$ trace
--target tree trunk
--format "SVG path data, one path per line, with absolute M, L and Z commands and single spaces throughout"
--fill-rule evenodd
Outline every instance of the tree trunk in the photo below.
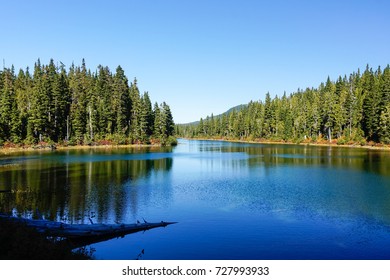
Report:
M 66 141 L 69 141 L 69 114 L 67 117 L 67 128 L 66 137 Z
M 93 130 L 92 119 L 92 115 L 91 106 L 89 106 L 89 117 L 90 123 L 89 121 L 90 125 L 90 139 L 93 140 Z

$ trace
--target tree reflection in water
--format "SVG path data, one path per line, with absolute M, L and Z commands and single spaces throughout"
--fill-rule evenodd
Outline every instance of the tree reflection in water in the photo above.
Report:
M 0 212 L 17 214 L 33 218 L 38 218 L 36 210 L 46 219 L 75 223 L 88 223 L 92 215 L 96 222 L 105 222 L 111 217 L 114 221 L 123 221 L 124 215 L 128 212 L 135 216 L 138 210 L 138 204 L 140 200 L 148 199 L 147 191 L 143 189 L 142 181 L 152 179 L 160 173 L 169 172 L 172 167 L 172 158 L 169 153 L 160 153 L 156 156 L 151 157 L 150 149 L 138 149 L 128 151 L 118 150 L 108 151 L 77 151 L 57 152 L 49 156 L 47 155 L 25 157 L 16 164 L 3 164 L 0 170 L 0 181 L 6 188 L 0 195 Z

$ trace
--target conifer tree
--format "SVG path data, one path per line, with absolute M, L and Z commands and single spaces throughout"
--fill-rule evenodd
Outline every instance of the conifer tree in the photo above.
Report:
M 39 58 L 34 68 L 33 83 L 33 87 L 31 97 L 31 113 L 29 117 L 29 121 L 32 127 L 34 141 L 46 141 L 50 140 L 51 132 L 51 108 L 52 92 L 51 92 L 49 76 L 48 72 L 43 65 L 41 65 Z
M 27 136 L 28 118 L 31 105 L 30 95 L 32 86 L 32 79 L 28 67 L 25 73 L 21 68 L 15 81 L 15 92 L 16 96 L 17 110 L 20 116 L 20 133 L 19 137 L 24 140 Z
M 115 114 L 115 129 L 116 133 L 125 135 L 128 131 L 129 127 L 128 127 L 130 115 L 130 105 L 129 90 L 128 81 L 122 68 L 118 66 L 115 74 L 113 80 L 113 98 L 112 103 Z
M 187 136 L 194 137 L 212 137 L 216 136 L 234 139 L 266 139 L 292 141 L 301 141 L 310 138 L 315 141 L 323 136 L 329 141 L 336 139 L 338 143 L 346 143 L 345 140 L 362 143 L 366 140 L 388 142 L 388 121 L 390 97 L 390 69 L 388 65 L 383 72 L 380 67 L 374 72 L 368 66 L 362 76 L 359 69 L 348 77 L 339 76 L 335 83 L 329 78 L 317 88 L 309 88 L 295 92 L 289 96 L 283 95 L 281 99 L 276 95 L 273 99 L 268 92 L 265 96 L 265 101 L 252 102 L 237 111 L 233 110 L 227 114 L 203 118 L 197 125 L 181 126 L 179 131 Z
M 149 138 L 151 136 L 153 132 L 154 118 L 151 101 L 148 92 L 145 92 L 142 97 L 142 104 L 144 115 L 145 120 L 146 124 L 146 134 Z
M 157 101 L 154 105 L 153 112 L 154 118 L 153 116 L 154 121 L 153 130 L 153 137 L 157 139 L 160 139 L 162 135 L 162 124 L 161 115 L 161 111 L 159 107 Z
M 384 69 L 383 74 L 381 78 L 381 97 L 382 103 L 381 101 L 382 108 L 380 109 L 384 109 L 390 102 L 390 65 L 386 65 L 388 66 Z
M 265 108 L 264 114 L 264 118 L 263 133 L 266 137 L 270 135 L 271 135 L 271 131 L 272 127 L 271 123 L 272 121 L 272 109 L 270 93 L 268 92 L 267 92 L 265 97 L 265 101 L 264 110 Z
M 69 84 L 70 91 L 71 95 L 70 118 L 71 122 L 71 127 L 70 138 L 74 140 L 77 143 L 81 144 L 84 140 L 84 136 L 87 131 L 87 107 L 86 109 L 87 101 L 87 95 L 86 90 L 84 86 L 86 79 L 86 74 L 85 70 L 81 71 L 80 67 L 76 67 L 72 66 L 70 71 Z
M 131 112 L 130 119 L 130 128 L 131 136 L 134 140 L 136 142 L 140 141 L 141 137 L 140 124 L 141 118 L 141 114 L 142 106 L 140 94 L 137 84 L 137 81 L 135 77 L 133 83 L 131 83 L 130 88 L 130 101 L 131 105 L 130 114 Z
M 10 69 L 4 69 L 2 77 L 2 86 L 0 104 L 0 123 L 2 134 L 3 141 L 5 140 L 17 143 L 20 141 L 21 125 L 20 115 L 17 106 L 16 102 L 15 85 L 14 87 L 15 80 L 14 69 L 13 67 Z
M 165 124 L 165 136 L 167 137 L 174 134 L 174 123 L 173 118 L 169 105 L 164 102 L 163 101 L 162 106 L 163 115 L 165 118 L 164 122 Z
M 380 120 L 380 129 L 379 133 L 381 142 L 385 143 L 386 144 L 390 144 L 390 102 L 383 110 L 381 113 Z
M 363 129 L 369 140 L 373 140 L 374 141 L 378 140 L 378 136 L 377 132 L 379 125 L 379 104 L 380 100 L 378 94 L 378 90 L 376 87 L 374 74 L 372 70 L 368 66 L 362 77 L 363 83 L 363 97 L 364 95 L 363 104 Z
M 156 123 L 159 130 L 157 134 L 165 139 L 174 133 L 173 126 L 173 120 L 168 104 L 162 105 L 161 109 L 157 107 L 157 112 L 153 112 L 149 95 L 146 91 L 141 98 L 137 85 L 136 78 L 130 88 L 122 67 L 118 66 L 113 76 L 108 67 L 98 66 L 97 72 L 92 73 L 86 67 L 84 58 L 80 67 L 72 64 L 67 73 L 64 64 L 60 63 L 60 67 L 56 66 L 52 58 L 48 65 L 42 65 L 39 59 L 37 60 L 32 77 L 27 67 L 25 72 L 21 69 L 16 78 L 13 68 L 0 70 L 0 144 L 9 141 L 16 143 L 23 141 L 30 144 L 40 141 L 53 141 L 57 142 L 65 140 L 71 143 L 90 143 L 105 139 L 125 143 L 127 136 L 131 136 L 134 142 L 147 143 L 154 132 Z M 156 114 L 158 122 L 154 120 Z

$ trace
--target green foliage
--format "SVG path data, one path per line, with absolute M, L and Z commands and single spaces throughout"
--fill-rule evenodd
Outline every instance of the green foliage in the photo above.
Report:
M 173 136 L 169 136 L 167 140 L 166 141 L 166 146 L 176 146 L 178 144 L 177 139 L 177 138 Z
M 381 142 L 385 143 L 386 144 L 390 144 L 390 103 L 387 104 L 387 105 L 381 113 L 380 120 L 380 129 L 379 133 Z
M 34 71 L 31 77 L 28 67 L 26 71 L 20 70 L 16 78 L 13 68 L 0 70 L 0 143 L 8 142 L 15 143 L 35 144 L 39 142 L 60 142 L 67 145 L 87 144 L 92 145 L 100 141 L 106 141 L 116 144 L 139 143 L 149 143 L 151 136 L 161 138 L 162 142 L 166 143 L 169 136 L 174 135 L 174 125 L 172 115 L 168 105 L 164 102 L 159 109 L 156 123 L 156 112 L 152 110 L 152 105 L 148 92 L 140 95 L 136 78 L 130 86 L 123 70 L 119 65 L 116 69 L 116 73 L 112 74 L 109 68 L 99 65 L 96 74 L 87 69 L 83 58 L 81 66 L 70 65 L 68 73 L 62 63 L 57 67 L 52 59 L 48 65 L 42 65 L 39 59 L 34 66 Z
M 175 143 L 171 140 L 173 139 L 169 140 L 169 136 L 173 136 L 175 129 L 175 127 L 170 109 L 168 105 L 164 102 L 159 106 L 156 102 L 153 110 L 153 115 L 154 123 L 153 128 L 154 128 L 152 136 L 159 141 L 163 146 L 171 145 L 171 143 Z
M 334 82 L 328 77 L 325 83 L 320 84 L 318 88 L 309 88 L 295 92 L 288 97 L 285 92 L 281 99 L 277 96 L 273 98 L 267 93 L 264 101 L 250 102 L 247 106 L 243 106 L 226 114 L 222 114 L 218 118 L 212 117 L 201 118 L 199 122 L 186 125 L 178 125 L 177 130 L 180 136 L 186 137 L 213 138 L 240 140 L 253 140 L 286 141 L 296 143 L 308 142 L 348 144 L 356 143 L 364 145 L 369 141 L 390 143 L 390 66 L 386 67 L 382 74 L 380 67 L 375 73 L 368 66 L 362 76 L 359 71 L 348 76 L 340 77 Z

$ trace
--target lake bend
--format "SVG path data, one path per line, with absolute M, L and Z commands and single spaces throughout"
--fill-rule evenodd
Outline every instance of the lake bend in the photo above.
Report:
M 170 221 L 178 224 L 136 233 L 90 245 L 95 259 L 136 259 L 142 251 L 142 259 L 164 260 L 263 259 L 390 259 L 390 151 L 343 147 L 237 143 L 220 141 L 192 140 L 179 139 L 176 147 L 144 147 L 21 152 L 0 156 L 0 212 L 34 218 L 38 209 L 45 219 L 75 224 L 102 223 L 134 223 L 144 219 L 149 222 Z

